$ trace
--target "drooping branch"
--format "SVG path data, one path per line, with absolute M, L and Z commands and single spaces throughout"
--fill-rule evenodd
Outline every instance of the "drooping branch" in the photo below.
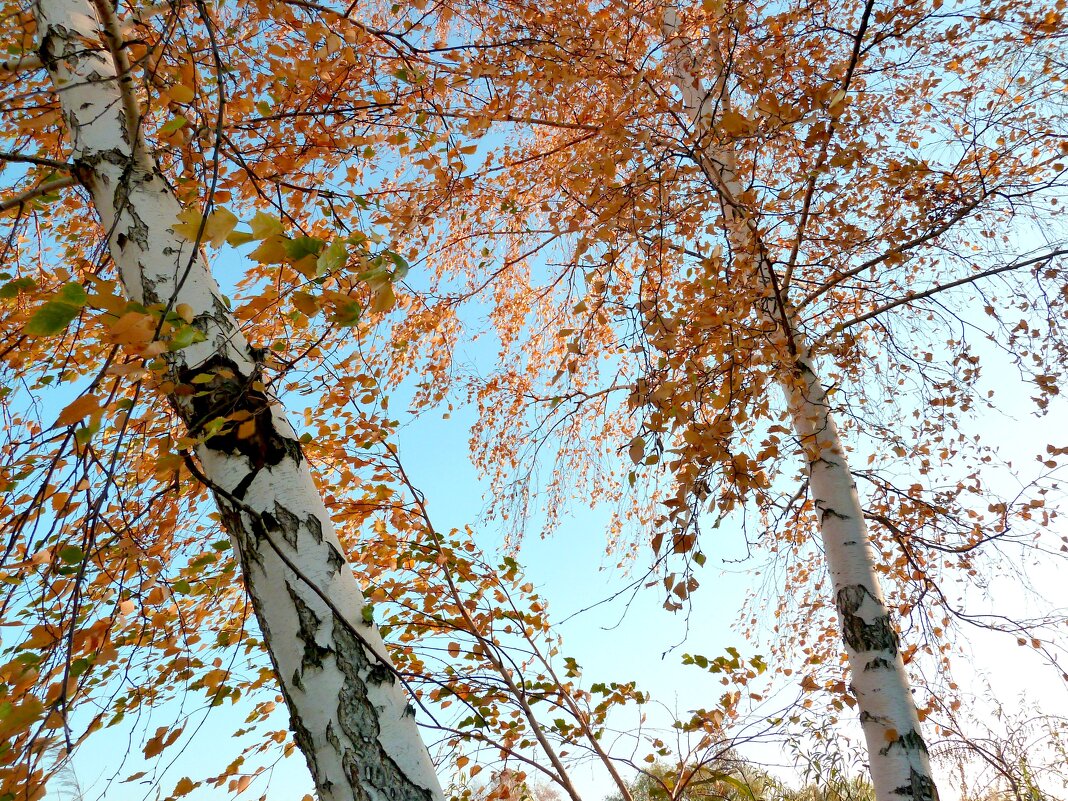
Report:
M 907 305 L 958 287 L 970 284 L 1003 273 L 1048 262 L 1060 256 L 1068 255 L 1068 249 L 1058 249 L 1040 256 L 982 271 L 944 284 L 940 284 L 918 292 L 909 292 L 904 296 L 888 302 L 864 314 L 836 325 L 819 339 L 818 343 L 825 342 L 848 328 L 861 324 L 900 306 Z

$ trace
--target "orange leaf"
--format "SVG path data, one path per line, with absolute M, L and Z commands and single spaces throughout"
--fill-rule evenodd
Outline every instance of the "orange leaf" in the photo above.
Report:
M 100 399 L 94 395 L 82 395 L 75 400 L 62 410 L 56 420 L 55 426 L 59 427 L 73 424 L 98 411 L 100 407 Z

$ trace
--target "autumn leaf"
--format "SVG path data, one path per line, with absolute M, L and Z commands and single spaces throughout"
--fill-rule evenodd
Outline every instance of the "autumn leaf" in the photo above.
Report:
M 167 89 L 167 94 L 176 102 L 184 104 L 190 103 L 195 97 L 195 93 L 193 89 L 182 84 L 177 84 Z
M 751 130 L 751 121 L 744 115 L 729 109 L 720 114 L 719 127 L 726 133 L 733 136 L 748 134 Z
M 0 700 L 0 741 L 10 738 L 27 729 L 33 724 L 44 716 L 45 708 L 40 699 L 33 695 L 27 695 L 19 704 L 6 700 Z

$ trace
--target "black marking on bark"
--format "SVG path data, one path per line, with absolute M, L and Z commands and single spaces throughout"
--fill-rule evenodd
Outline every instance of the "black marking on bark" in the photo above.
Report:
M 938 791 L 931 777 L 920 773 L 912 766 L 910 770 L 909 784 L 894 789 L 892 793 L 915 801 L 938 801 Z
M 292 675 L 291 682 L 292 686 L 303 691 L 305 690 L 302 680 L 301 674 L 301 670 L 299 668 L 294 670 L 293 677 Z
M 888 614 L 881 614 L 872 621 L 867 622 L 857 614 L 866 598 L 878 605 L 873 595 L 862 585 L 843 586 L 836 595 L 836 603 L 845 642 L 855 652 L 886 651 L 895 656 L 898 651 L 898 637 L 891 624 Z
M 258 519 L 253 518 L 250 526 L 246 526 L 245 520 L 240 511 L 231 507 L 227 500 L 216 495 L 221 521 L 227 532 L 236 540 L 239 559 L 246 570 L 253 564 L 262 566 L 262 553 L 255 541 L 263 535 L 262 526 Z
M 893 666 L 890 661 L 882 657 L 876 657 L 865 664 L 864 671 L 871 671 L 883 669 L 893 670 Z
M 312 668 L 322 668 L 324 657 L 331 653 L 330 648 L 319 645 L 316 640 L 316 636 L 322 624 L 322 620 L 294 590 L 287 582 L 287 590 L 298 617 L 298 627 L 297 637 L 304 642 L 304 651 L 301 664 L 301 674 Z
M 194 436 L 202 435 L 210 421 L 244 412 L 244 421 L 252 420 L 255 428 L 250 436 L 238 437 L 238 424 L 230 423 L 204 441 L 207 448 L 231 455 L 243 455 L 249 463 L 250 471 L 232 492 L 237 498 L 243 498 L 259 470 L 271 467 L 300 453 L 299 443 L 278 433 L 273 422 L 270 398 L 263 389 L 257 387 L 258 374 L 244 375 L 235 362 L 219 353 L 196 367 L 183 366 L 178 369 L 179 383 L 193 386 L 197 391 L 181 400 L 180 407 L 190 432 Z M 209 376 L 211 380 L 198 384 L 191 383 L 197 375 Z
M 856 540 L 850 540 L 843 542 L 843 546 L 854 546 L 858 543 L 857 542 Z
M 327 561 L 331 576 L 336 575 L 346 563 L 345 559 L 342 555 L 332 543 L 328 543 Z
M 282 537 L 292 548 L 296 549 L 300 524 L 299 518 L 293 513 L 276 501 L 274 514 L 266 513 L 262 515 L 268 530 L 280 532 Z
M 851 518 L 847 515 L 843 514 L 832 508 L 821 508 L 821 523 L 825 521 L 829 517 L 833 517 L 842 520 L 847 520 Z
M 336 750 L 340 749 L 340 742 L 333 725 L 333 721 L 328 721 L 327 724 L 325 734 L 326 741 Z
M 890 753 L 892 748 L 898 747 L 907 753 L 916 752 L 928 753 L 928 749 L 919 732 L 914 729 L 908 731 L 899 735 L 880 750 L 880 754 L 885 756 Z
M 323 542 L 323 530 L 322 523 L 315 514 L 309 514 L 306 520 L 306 526 L 317 544 L 321 545 Z
M 383 748 L 380 741 L 379 712 L 368 695 L 368 688 L 363 676 L 369 679 L 376 668 L 388 671 L 374 654 L 370 654 L 341 620 L 334 620 L 333 637 L 337 664 L 344 676 L 344 682 L 339 694 L 338 705 L 338 721 L 347 738 L 355 747 L 346 747 L 342 755 L 342 762 L 357 799 L 369 799 L 366 788 L 374 787 L 377 796 L 397 801 L 432 801 L 431 791 L 412 782 Z
M 390 684 L 395 683 L 396 679 L 392 671 L 388 669 L 383 663 L 377 663 L 370 668 L 367 675 L 367 681 L 375 685 Z
M 312 733 L 308 731 L 308 727 L 304 725 L 304 722 L 290 711 L 289 716 L 289 728 L 293 733 L 293 738 L 301 752 L 305 754 L 315 754 L 315 743 L 312 739 Z M 293 709 L 293 705 L 289 704 L 289 709 Z

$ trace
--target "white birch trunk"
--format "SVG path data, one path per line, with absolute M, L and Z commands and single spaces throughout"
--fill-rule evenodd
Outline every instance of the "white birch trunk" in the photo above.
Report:
M 174 309 L 185 303 L 205 340 L 170 354 L 169 377 L 181 390 L 168 397 L 193 436 L 202 436 L 206 422 L 241 410 L 255 423 L 253 435 L 239 438 L 233 429 L 210 437 L 196 449 L 203 473 L 211 484 L 243 570 L 246 585 L 291 716 L 293 736 L 306 757 L 321 801 L 438 801 L 444 797 L 415 723 L 414 711 L 395 675 L 376 627 L 362 621 L 363 599 L 293 431 L 261 381 L 261 365 L 239 330 L 202 256 L 172 230 L 181 208 L 165 178 L 139 146 L 140 137 L 128 124 L 137 107 L 121 89 L 113 54 L 122 50 L 102 45 L 102 24 L 107 24 L 85 0 L 38 0 L 34 7 L 43 62 L 53 80 L 69 132 L 77 177 L 91 195 L 128 297 L 153 310 Z
M 899 646 L 899 640 L 880 588 L 863 511 L 823 386 L 816 373 L 805 342 L 775 295 L 777 289 L 773 268 L 759 243 L 756 227 L 734 211 L 744 189 L 734 170 L 732 155 L 699 150 L 701 165 L 722 196 L 728 223 L 733 223 L 738 253 L 750 254 L 756 263 L 757 278 L 765 294 L 759 309 L 777 330 L 775 346 L 791 360 L 781 368 L 779 383 L 787 399 L 794 430 L 803 448 L 809 474 L 809 490 L 815 506 L 839 621 L 868 752 L 871 775 L 878 801 L 937 801 L 938 795 Z M 712 141 L 715 104 L 724 97 L 722 69 L 714 91 L 703 91 L 692 70 L 696 57 L 688 40 L 679 34 L 678 16 L 669 9 L 662 20 L 663 37 L 677 48 L 672 62 L 673 78 L 698 143 Z

